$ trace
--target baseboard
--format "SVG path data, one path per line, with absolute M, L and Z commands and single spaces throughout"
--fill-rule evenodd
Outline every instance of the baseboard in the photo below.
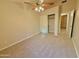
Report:
M 13 43 L 8 46 L 5 47 L 1 49 L 0 50 L 1 51 L 8 48 L 21 42 L 34 36 L 40 33 L 39 31 L 38 33 L 36 33 L 25 38 L 23 38 L 23 39 Z
M 72 39 L 75 50 L 78 58 L 79 58 L 79 54 L 75 43 L 74 40 L 75 39 Z

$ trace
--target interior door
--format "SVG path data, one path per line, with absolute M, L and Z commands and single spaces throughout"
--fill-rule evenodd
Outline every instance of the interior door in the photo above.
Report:
M 49 27 L 48 25 L 49 31 L 49 32 L 53 33 L 54 32 L 54 28 L 55 18 L 55 14 L 51 15 L 49 15 L 49 20 L 48 18 L 49 22 L 48 20 L 49 24 Z
M 62 17 L 61 15 L 61 29 L 66 29 L 67 23 L 67 15 L 63 15 Z

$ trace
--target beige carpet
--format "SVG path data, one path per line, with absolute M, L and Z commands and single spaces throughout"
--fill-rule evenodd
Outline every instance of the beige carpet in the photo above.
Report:
M 51 33 L 50 33 L 46 35 L 42 34 L 39 34 L 29 39 L 27 39 L 24 41 L 18 44 L 11 47 L 0 52 L 0 57 L 14 57 L 17 58 L 15 57 L 19 58 L 17 57 L 21 58 L 19 57 L 30 58 L 73 58 L 77 57 L 76 54 L 73 44 L 71 39 L 68 39 L 66 34 L 64 33 L 61 34 L 57 37 L 55 36 Z

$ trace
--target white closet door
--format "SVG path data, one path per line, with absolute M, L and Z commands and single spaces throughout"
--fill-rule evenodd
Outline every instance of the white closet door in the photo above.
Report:
M 53 18 L 56 16 L 54 16 L 50 18 L 49 19 L 49 32 L 54 32 L 54 26 L 55 20 L 54 22 L 55 19 Z

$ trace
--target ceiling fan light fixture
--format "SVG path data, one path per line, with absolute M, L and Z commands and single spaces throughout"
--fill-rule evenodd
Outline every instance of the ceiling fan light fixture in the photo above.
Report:
M 39 9 L 41 10 L 42 8 L 40 5 Z
M 44 11 L 44 8 L 41 6 L 38 8 L 42 11 Z
M 40 12 L 44 11 L 44 8 L 41 6 L 38 7 L 37 8 L 36 6 L 35 11 Z
M 35 11 L 38 11 L 38 8 L 36 6 Z
M 35 9 L 35 11 L 40 12 L 44 11 L 44 7 L 42 5 L 44 1 L 45 0 L 36 0 L 39 1 L 35 4 L 37 5 Z
M 44 8 L 40 9 L 43 11 L 44 11 Z

